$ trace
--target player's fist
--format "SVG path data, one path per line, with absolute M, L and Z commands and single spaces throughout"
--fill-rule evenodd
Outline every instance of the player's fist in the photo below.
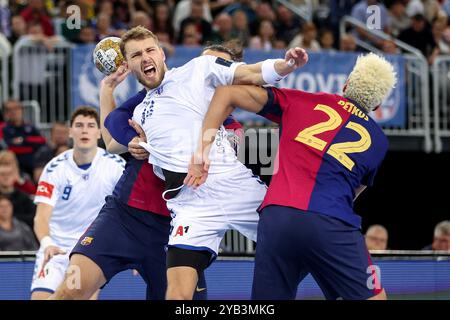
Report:
M 44 251 L 44 261 L 43 266 L 45 266 L 54 256 L 62 254 L 65 254 L 66 252 L 58 247 L 53 245 L 49 245 L 51 246 L 46 247 Z
M 116 71 L 107 76 L 101 81 L 101 85 L 104 86 L 114 89 L 127 77 L 130 72 L 130 68 L 129 70 L 126 63 L 125 63 L 119 67 Z
M 308 56 L 307 52 L 303 49 L 299 47 L 295 47 L 288 50 L 285 55 L 285 60 L 288 66 L 298 68 L 304 66 L 308 61 Z

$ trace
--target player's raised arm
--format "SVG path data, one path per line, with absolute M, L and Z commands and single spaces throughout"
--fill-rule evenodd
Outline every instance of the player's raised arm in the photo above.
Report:
M 256 85 L 275 84 L 290 73 L 306 64 L 308 60 L 308 54 L 304 49 L 297 47 L 288 50 L 285 55 L 285 59 L 270 59 L 254 64 L 246 65 L 244 64 L 237 67 L 234 76 L 233 84 L 252 84 Z
M 266 89 L 258 86 L 244 85 L 235 85 L 231 86 L 223 86 L 216 89 L 209 108 L 204 119 L 197 150 L 192 159 L 188 170 L 188 174 L 184 181 L 187 186 L 198 186 L 206 181 L 209 164 L 208 157 L 211 145 L 214 140 L 219 127 L 232 112 L 237 104 L 240 108 L 250 112 L 257 113 L 262 110 L 268 99 L 268 95 Z

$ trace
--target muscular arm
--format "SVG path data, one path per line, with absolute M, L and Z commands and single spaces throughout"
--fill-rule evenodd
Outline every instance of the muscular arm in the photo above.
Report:
M 53 211 L 53 207 L 45 203 L 38 203 L 36 211 L 36 214 L 34 218 L 34 231 L 39 241 L 41 241 L 45 236 L 49 236 L 50 235 L 49 226 L 50 219 Z

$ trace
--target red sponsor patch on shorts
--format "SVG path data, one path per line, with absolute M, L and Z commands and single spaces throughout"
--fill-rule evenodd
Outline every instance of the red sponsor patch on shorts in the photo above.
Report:
M 51 184 L 43 181 L 42 181 L 38 183 L 37 189 L 36 196 L 43 196 L 49 198 L 51 198 L 53 193 L 54 185 Z

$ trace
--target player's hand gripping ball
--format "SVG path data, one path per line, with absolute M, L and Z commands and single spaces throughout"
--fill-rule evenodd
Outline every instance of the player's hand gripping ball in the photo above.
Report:
M 117 37 L 108 37 L 101 40 L 96 46 L 93 52 L 93 61 L 98 70 L 104 74 L 109 75 L 117 70 L 120 65 L 124 62 L 124 58 L 122 54 L 120 49 L 120 45 L 121 39 Z

